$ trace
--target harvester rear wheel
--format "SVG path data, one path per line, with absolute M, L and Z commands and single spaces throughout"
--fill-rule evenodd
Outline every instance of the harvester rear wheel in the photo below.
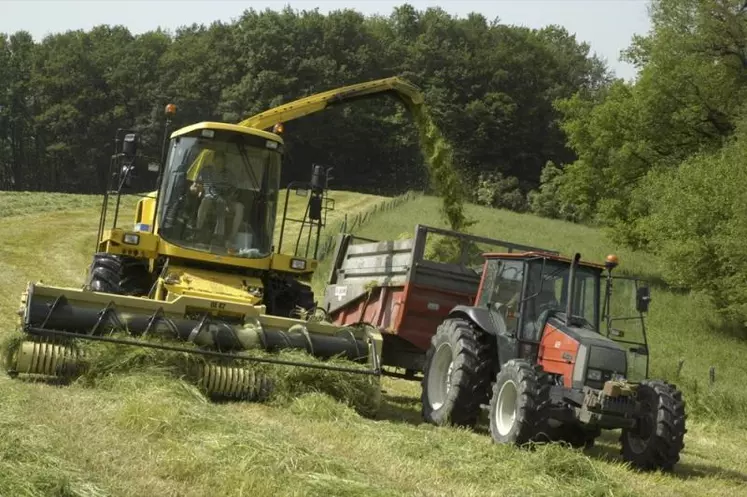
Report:
M 89 269 L 89 277 L 87 289 L 98 292 L 103 292 L 121 295 L 130 295 L 139 296 L 148 294 L 152 284 L 152 279 L 148 267 L 148 261 L 132 257 L 103 253 L 98 253 L 94 255 L 92 263 Z
M 637 392 L 638 401 L 642 403 L 642 413 L 635 428 L 621 430 L 622 458 L 641 470 L 671 470 L 679 460 L 679 455 L 684 446 L 684 436 L 687 431 L 685 424 L 685 403 L 680 392 L 675 386 L 660 380 L 645 380 L 639 386 Z
M 489 399 L 491 367 L 495 354 L 491 353 L 492 349 L 490 337 L 476 329 L 470 322 L 459 318 L 452 318 L 443 322 L 439 327 L 426 354 L 422 384 L 422 413 L 425 420 L 436 425 L 445 425 L 474 426 L 480 414 L 480 405 Z
M 522 360 L 509 360 L 497 375 L 490 404 L 490 431 L 494 442 L 521 445 L 531 442 L 540 441 L 540 437 L 547 439 L 548 423 L 550 404 L 550 384 L 540 366 L 532 366 L 529 362 Z

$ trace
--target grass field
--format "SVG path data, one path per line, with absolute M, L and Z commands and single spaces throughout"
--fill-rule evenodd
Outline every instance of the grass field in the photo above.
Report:
M 684 388 L 690 416 L 682 461 L 673 474 L 639 474 L 625 467 L 617 457 L 616 433 L 605 434 L 595 448 L 586 452 L 550 445 L 532 452 L 492 444 L 483 426 L 475 432 L 427 426 L 419 420 L 419 385 L 398 380 L 384 379 L 384 401 L 378 416 L 369 419 L 325 395 L 308 393 L 282 405 L 210 404 L 180 380 L 152 373 L 133 373 L 103 378 L 94 388 L 78 385 L 59 387 L 0 379 L 0 496 L 207 496 L 318 495 L 322 496 L 473 495 L 663 496 L 744 495 L 747 487 L 747 454 L 742 446 L 747 439 L 747 393 L 742 385 L 747 371 L 747 344 L 718 331 L 709 305 L 690 295 L 677 295 L 655 285 L 649 321 L 654 375 L 668 377 Z M 97 197 L 0 193 L 0 222 L 4 228 L 0 243 L 0 334 L 12 331 L 20 293 L 28 280 L 80 286 L 93 248 L 100 201 Z M 613 247 L 594 229 L 469 205 L 468 215 L 481 221 L 471 231 L 483 235 L 558 249 L 565 253 L 578 250 L 586 257 L 601 259 L 610 251 L 620 255 L 622 269 L 656 278 L 660 272 L 654 258 Z M 440 226 L 437 199 L 423 197 L 372 217 L 357 234 L 382 239 L 412 232 L 415 222 Z M 337 208 L 330 221 L 366 208 L 384 199 L 336 191 Z M 708 368 L 716 367 L 716 384 L 709 385 Z M 679 378 L 675 377 L 680 359 L 685 361 Z M 315 282 L 320 289 L 324 269 Z

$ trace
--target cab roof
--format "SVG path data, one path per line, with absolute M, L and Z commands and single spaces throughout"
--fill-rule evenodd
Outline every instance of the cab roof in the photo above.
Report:
M 283 139 L 276 134 L 254 128 L 233 124 L 205 121 L 197 123 L 178 129 L 171 134 L 170 138 L 174 138 L 201 129 L 211 129 L 225 131 L 229 131 L 257 136 L 260 137 L 275 141 L 281 144 L 284 144 Z
M 486 259 L 493 259 L 497 258 L 506 259 L 518 259 L 541 258 L 571 264 L 572 260 L 571 258 L 546 252 L 536 251 L 529 251 L 527 252 L 499 253 L 486 253 L 482 255 Z M 578 265 L 599 269 L 606 269 L 606 265 L 587 261 L 580 260 Z

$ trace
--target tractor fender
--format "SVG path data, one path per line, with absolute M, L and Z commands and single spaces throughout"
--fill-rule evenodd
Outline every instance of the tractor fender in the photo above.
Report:
M 496 337 L 500 332 L 505 332 L 505 323 L 501 323 L 491 317 L 488 308 L 476 307 L 460 305 L 453 308 L 450 312 L 448 317 L 461 317 L 469 320 L 484 332 Z
M 449 317 L 461 317 L 467 319 L 483 332 L 495 337 L 499 364 L 505 364 L 507 361 L 518 357 L 518 342 L 514 334 L 509 333 L 505 321 L 501 315 L 497 313 L 491 313 L 488 308 L 459 305 L 453 308 L 449 313 Z

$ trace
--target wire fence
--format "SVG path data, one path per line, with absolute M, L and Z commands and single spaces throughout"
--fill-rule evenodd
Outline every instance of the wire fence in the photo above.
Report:
M 412 191 L 393 198 L 385 202 L 375 204 L 372 208 L 362 211 L 351 217 L 346 214 L 343 220 L 332 225 L 326 230 L 325 238 L 320 247 L 317 258 L 321 260 L 330 252 L 334 249 L 337 235 L 343 233 L 353 233 L 357 229 L 363 226 L 377 214 L 390 211 L 405 203 L 411 201 L 422 194 Z

